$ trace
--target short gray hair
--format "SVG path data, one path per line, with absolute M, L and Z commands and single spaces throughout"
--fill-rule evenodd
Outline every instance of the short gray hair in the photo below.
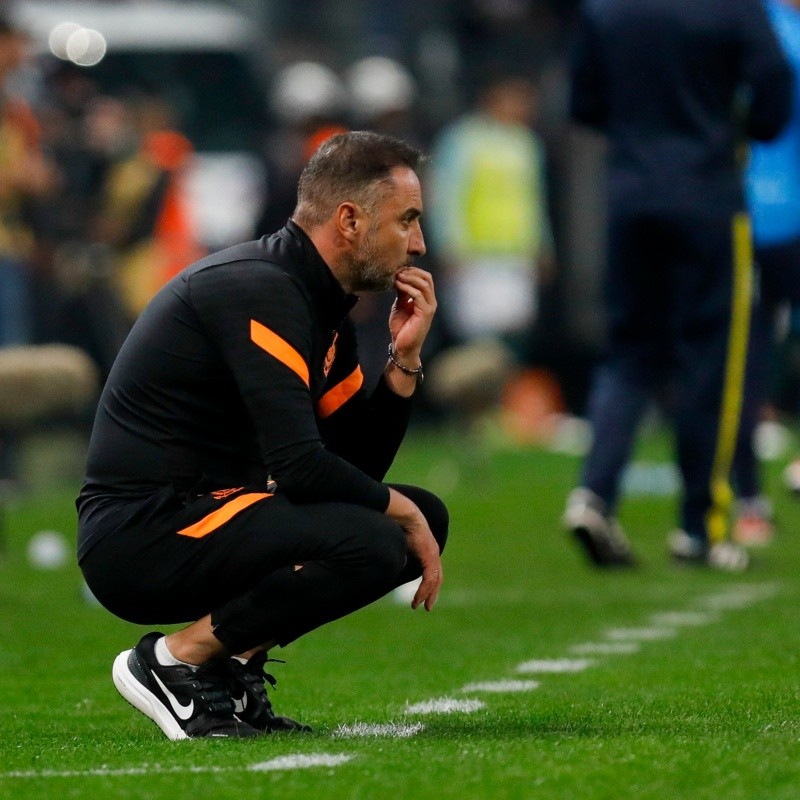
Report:
M 411 145 L 393 137 L 366 131 L 352 131 L 333 136 L 322 144 L 308 162 L 299 179 L 297 205 L 293 216 L 298 223 L 309 228 L 315 228 L 328 220 L 342 202 L 355 201 L 371 213 L 381 196 L 382 184 L 388 180 L 393 168 L 405 167 L 416 171 L 423 159 L 422 153 Z

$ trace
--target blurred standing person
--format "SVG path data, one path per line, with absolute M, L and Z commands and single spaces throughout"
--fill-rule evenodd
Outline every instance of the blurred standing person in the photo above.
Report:
M 595 565 L 633 565 L 631 549 L 615 518 L 620 477 L 631 451 L 637 426 L 655 387 L 667 378 L 673 393 L 678 464 L 684 480 L 680 530 L 670 535 L 669 546 L 673 558 L 736 572 L 747 567 L 747 552 L 727 540 L 731 497 L 729 474 L 738 432 L 751 301 L 752 242 L 738 155 L 745 137 L 768 141 L 778 135 L 790 116 L 792 76 L 760 0 L 587 0 L 582 11 L 573 63 L 571 109 L 573 119 L 603 131 L 609 139 L 609 214 L 606 298 L 609 328 L 608 354 L 594 381 L 588 408 L 595 438 L 583 467 L 580 486 L 568 498 L 564 521 Z
M 154 96 L 140 96 L 129 105 L 135 134 L 129 151 L 108 167 L 100 197 L 96 228 L 99 240 L 113 251 L 121 295 L 131 320 L 135 319 L 159 288 L 176 274 L 186 264 L 202 256 L 203 252 L 194 231 L 184 187 L 184 177 L 193 154 L 192 142 L 175 129 L 172 113 L 164 100 Z
M 52 273 L 53 308 L 47 318 L 51 338 L 80 348 L 93 358 L 104 380 L 130 328 L 131 314 L 124 305 L 114 257 L 116 250 L 109 243 L 99 244 L 97 239 L 104 227 L 100 219 L 108 201 L 108 177 L 116 167 L 134 156 L 138 146 L 138 139 L 128 105 L 115 97 L 101 95 L 73 75 L 63 75 L 62 90 L 51 107 L 49 121 L 50 145 L 63 176 L 58 192 L 50 198 L 47 211 L 47 235 Z
M 0 346 L 23 344 L 31 341 L 33 332 L 30 261 L 35 245 L 31 222 L 27 217 L 27 205 L 31 199 L 44 195 L 55 186 L 56 174 L 41 148 L 39 123 L 28 104 L 21 98 L 11 96 L 7 89 L 8 77 L 21 66 L 26 57 L 27 38 L 4 19 L 0 19 Z
M 544 147 L 532 127 L 536 114 L 537 95 L 534 83 L 523 77 L 500 75 L 489 80 L 480 91 L 476 108 L 443 130 L 434 144 L 431 171 L 430 233 L 441 269 L 440 286 L 443 316 L 449 332 L 459 344 L 483 338 L 503 339 L 521 359 L 526 355 L 527 338 L 537 311 L 537 283 L 552 270 L 553 242 L 547 203 Z
M 787 301 L 795 308 L 800 308 L 800 0 L 767 0 L 767 11 L 795 76 L 793 113 L 790 122 L 778 138 L 768 143 L 753 143 L 746 177 L 748 202 L 751 212 L 760 292 L 753 319 L 742 422 L 742 434 L 734 468 L 735 485 L 738 491 L 737 518 L 733 533 L 734 539 L 744 545 L 755 546 L 767 544 L 774 536 L 771 503 L 760 491 L 757 459 L 754 449 L 754 436 L 767 389 L 767 370 L 769 365 L 776 310 L 780 304 Z
M 0 347 L 30 344 L 34 337 L 32 261 L 36 244 L 31 213 L 31 201 L 43 197 L 56 186 L 57 171 L 42 152 L 40 125 L 31 108 L 22 98 L 11 95 L 8 89 L 9 77 L 24 63 L 28 39 L 5 19 L 0 18 Z M 5 431 L 0 431 L 0 487 L 16 476 L 13 436 Z

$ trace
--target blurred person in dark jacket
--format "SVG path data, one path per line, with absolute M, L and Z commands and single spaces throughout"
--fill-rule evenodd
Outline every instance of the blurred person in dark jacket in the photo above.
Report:
M 588 409 L 595 436 L 577 488 L 568 499 L 564 521 L 595 565 L 624 567 L 635 563 L 629 544 L 616 520 L 620 477 L 631 452 L 637 426 L 657 385 L 666 384 L 670 389 L 683 491 L 679 528 L 668 539 L 673 558 L 737 573 L 748 566 L 747 552 L 728 540 L 732 496 L 728 477 L 738 434 L 752 289 L 752 238 L 744 200 L 741 157 L 746 139 L 769 140 L 777 136 L 788 120 L 791 106 L 791 73 L 760 0 L 588 0 L 582 8 L 572 70 L 572 118 L 606 133 L 609 142 L 608 257 L 605 291 L 609 330 L 608 354 L 594 381 Z

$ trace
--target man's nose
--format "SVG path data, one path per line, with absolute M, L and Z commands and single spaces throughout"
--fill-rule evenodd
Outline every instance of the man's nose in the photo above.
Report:
M 413 225 L 409 242 L 408 251 L 410 255 L 421 256 L 425 254 L 426 248 L 421 227 L 418 221 L 415 221 Z

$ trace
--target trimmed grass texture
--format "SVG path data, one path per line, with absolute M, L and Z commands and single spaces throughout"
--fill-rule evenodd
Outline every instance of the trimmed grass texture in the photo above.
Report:
M 109 674 L 114 655 L 134 644 L 145 629 L 124 623 L 83 598 L 80 574 L 73 562 L 58 571 L 37 571 L 26 562 L 25 545 L 35 530 L 56 528 L 74 542 L 73 486 L 42 489 L 7 506 L 5 550 L 0 558 L 0 698 L 0 798 L 318 798 L 544 798 L 548 800 L 622 798 L 793 799 L 800 794 L 800 696 L 798 692 L 800 502 L 784 493 L 778 477 L 784 461 L 768 465 L 765 480 L 776 504 L 780 535 L 772 546 L 756 554 L 752 569 L 740 577 L 675 566 L 666 557 L 665 536 L 674 525 L 675 496 L 638 494 L 625 498 L 621 518 L 643 563 L 635 572 L 600 572 L 589 567 L 558 525 L 565 497 L 576 479 L 579 463 L 574 457 L 533 450 L 485 449 L 469 439 L 416 433 L 406 443 L 389 479 L 417 483 L 443 493 L 452 513 L 451 541 L 445 556 L 445 588 L 434 612 L 414 611 L 387 598 L 272 654 L 288 662 L 272 665 L 279 682 L 272 696 L 276 709 L 313 725 L 314 734 L 239 741 L 168 742 L 154 724 L 128 706 L 114 690 Z M 639 641 L 639 650 L 625 654 L 578 656 L 571 649 L 580 644 L 611 641 L 611 629 L 662 627 L 667 612 L 693 612 L 694 617 L 673 618 L 674 637 Z M 516 668 L 526 660 L 592 658 L 592 666 L 576 673 L 522 674 Z M 440 699 L 479 699 L 486 705 L 473 713 L 408 714 L 408 706 Z M 539 688 L 522 692 L 461 691 L 467 683 L 536 680 Z M 358 727 L 380 732 L 420 723 L 423 727 L 413 736 L 343 737 L 336 729 Z M 657 436 L 644 443 L 640 457 L 655 462 L 669 459 L 667 441 Z M 327 756 L 323 764 L 302 769 L 301 756 Z

